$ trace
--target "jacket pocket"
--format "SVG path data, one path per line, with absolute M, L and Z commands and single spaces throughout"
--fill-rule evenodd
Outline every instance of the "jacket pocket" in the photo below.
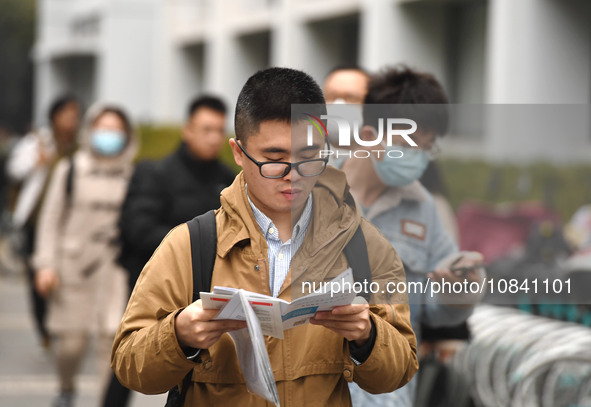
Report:
M 352 367 L 353 363 L 349 356 L 348 345 L 343 337 L 321 326 L 307 324 L 285 331 L 285 338 L 283 342 L 283 353 L 282 360 L 284 365 L 282 377 L 275 377 L 276 380 L 292 380 L 311 375 L 341 375 L 346 370 Z
M 192 377 L 192 382 L 227 384 L 245 383 L 241 372 L 236 353 L 234 342 L 228 334 L 224 334 L 217 343 L 206 351 L 201 353 L 193 370 Z

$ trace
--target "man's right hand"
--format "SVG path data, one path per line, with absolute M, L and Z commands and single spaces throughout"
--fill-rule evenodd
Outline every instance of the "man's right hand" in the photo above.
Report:
M 176 316 L 175 327 L 175 331 L 179 344 L 184 347 L 188 347 L 200 349 L 207 349 L 216 343 L 224 333 L 244 328 L 247 326 L 245 321 L 227 320 L 211 320 L 218 314 L 219 310 L 203 310 L 201 300 L 197 300 L 186 308 Z

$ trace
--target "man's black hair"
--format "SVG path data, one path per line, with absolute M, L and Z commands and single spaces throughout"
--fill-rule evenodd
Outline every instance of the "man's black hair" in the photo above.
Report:
M 378 74 L 371 76 L 368 86 L 368 92 L 365 98 L 364 104 L 392 104 L 403 105 L 395 109 L 383 107 L 387 110 L 387 117 L 407 118 L 415 120 L 418 126 L 431 131 L 435 131 L 437 135 L 443 136 L 447 132 L 449 119 L 447 106 L 449 102 L 444 90 L 438 80 L 431 74 L 414 70 L 405 65 L 398 65 L 381 70 Z M 381 109 L 364 108 L 364 124 L 372 125 L 377 128 L 378 118 L 383 116 L 386 112 Z M 413 108 L 409 105 L 422 105 Z
M 210 95 L 203 95 L 191 100 L 193 101 L 189 104 L 188 113 L 188 120 L 195 114 L 198 109 L 205 107 L 223 114 L 227 114 L 227 109 L 225 103 L 218 97 Z
M 48 118 L 50 123 L 53 123 L 55 116 L 65 107 L 71 103 L 75 103 L 75 104 L 79 105 L 79 101 L 74 95 L 70 94 L 65 94 L 56 98 L 51 104 L 49 110 Z
M 310 113 L 317 115 L 325 113 L 325 100 L 321 88 L 311 76 L 301 71 L 288 68 L 273 67 L 259 71 L 250 77 L 243 87 L 238 97 L 235 114 L 235 130 L 237 139 L 246 145 L 246 139 L 251 135 L 258 132 L 260 124 L 265 121 L 277 120 L 288 123 L 292 121 L 291 104 L 309 104 L 322 105 L 321 109 L 311 107 Z

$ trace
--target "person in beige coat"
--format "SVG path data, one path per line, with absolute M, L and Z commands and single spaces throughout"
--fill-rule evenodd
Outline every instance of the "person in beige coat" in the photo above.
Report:
M 109 350 L 121 316 L 125 307 L 127 285 L 125 272 L 118 265 L 116 260 L 119 254 L 117 226 L 121 207 L 132 171 L 132 162 L 136 149 L 136 141 L 129 118 L 121 108 L 111 105 L 95 105 L 88 110 L 81 135 L 80 150 L 70 159 L 63 159 L 57 165 L 49 185 L 36 236 L 36 248 L 33 259 L 36 288 L 40 294 L 47 297 L 49 302 L 48 328 L 54 341 L 57 367 L 60 383 L 60 394 L 53 406 L 72 406 L 75 386 L 74 380 L 86 351 L 91 335 L 97 335 L 98 369 L 104 379 L 103 388 L 109 376 Z

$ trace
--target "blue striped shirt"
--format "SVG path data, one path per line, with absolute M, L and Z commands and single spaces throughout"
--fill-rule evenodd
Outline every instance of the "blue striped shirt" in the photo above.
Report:
M 300 247 L 304 239 L 311 218 L 312 210 L 312 194 L 309 195 L 303 211 L 298 221 L 292 231 L 292 235 L 290 239 L 284 243 L 279 237 L 278 231 L 272 220 L 256 207 L 246 193 L 255 218 L 266 240 L 268 248 L 268 257 L 270 280 L 270 287 L 273 297 L 278 297 L 280 289 L 288 274 L 292 257 Z

